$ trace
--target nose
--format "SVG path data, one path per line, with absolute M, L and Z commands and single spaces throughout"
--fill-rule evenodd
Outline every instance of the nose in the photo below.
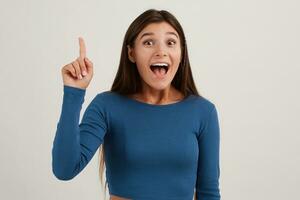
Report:
M 162 57 L 167 56 L 167 54 L 165 50 L 163 45 L 162 44 L 158 44 L 156 48 L 155 58 L 156 57 Z
M 155 53 L 155 57 L 163 57 L 167 56 L 166 52 L 162 50 L 160 50 Z

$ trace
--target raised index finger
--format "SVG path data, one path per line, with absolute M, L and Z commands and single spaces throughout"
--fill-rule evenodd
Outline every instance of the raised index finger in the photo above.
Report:
M 80 56 L 81 58 L 85 58 L 86 56 L 86 48 L 85 43 L 82 37 L 79 37 L 79 41 L 80 51 Z

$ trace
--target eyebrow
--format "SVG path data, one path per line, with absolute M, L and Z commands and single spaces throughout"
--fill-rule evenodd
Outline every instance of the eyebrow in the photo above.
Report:
M 143 33 L 140 38 L 141 40 L 142 38 L 142 37 L 150 35 L 154 35 L 154 33 L 152 32 L 145 32 L 147 33 Z M 166 32 L 166 34 L 168 34 L 175 35 L 178 39 L 178 35 L 174 32 Z

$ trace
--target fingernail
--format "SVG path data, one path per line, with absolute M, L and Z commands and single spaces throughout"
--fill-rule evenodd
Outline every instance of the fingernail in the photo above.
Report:
M 82 79 L 81 73 L 79 76 L 79 79 Z
M 83 76 L 87 75 L 87 73 L 88 72 L 84 71 L 82 72 Z

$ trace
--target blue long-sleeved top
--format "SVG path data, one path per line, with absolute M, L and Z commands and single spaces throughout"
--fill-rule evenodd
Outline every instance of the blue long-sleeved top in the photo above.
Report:
M 64 85 L 64 90 L 61 114 L 58 122 L 52 150 L 52 169 L 55 176 L 61 180 L 70 180 L 80 173 L 93 157 L 98 148 L 102 143 L 105 151 L 106 177 L 108 183 L 109 193 L 115 195 L 135 200 L 192 200 L 195 188 L 197 195 L 197 200 L 220 200 L 219 181 L 220 172 L 219 163 L 219 154 L 220 134 L 217 110 L 214 104 L 206 98 L 194 95 L 190 95 L 181 101 L 165 105 L 156 105 L 143 102 L 109 91 L 98 93 L 87 107 L 79 124 L 80 113 L 86 90 Z

